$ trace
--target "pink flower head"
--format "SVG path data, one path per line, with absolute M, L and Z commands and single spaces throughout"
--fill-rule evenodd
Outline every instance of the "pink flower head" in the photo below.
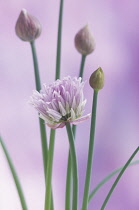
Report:
M 79 123 L 84 121 L 90 117 L 90 114 L 87 115 L 82 117 L 82 116 L 86 102 L 84 98 L 83 92 L 84 82 L 81 81 L 81 78 L 75 78 L 77 77 L 72 78 L 70 76 L 66 77 L 62 80 L 57 80 L 52 84 L 48 86 L 47 87 L 45 83 L 43 86 L 43 89 L 39 92 L 35 90 L 31 98 L 30 102 L 35 108 L 39 113 L 40 118 L 41 118 L 45 121 L 48 126 L 54 129 L 64 127 L 67 122 L 71 122 L 70 123 L 75 125 Z

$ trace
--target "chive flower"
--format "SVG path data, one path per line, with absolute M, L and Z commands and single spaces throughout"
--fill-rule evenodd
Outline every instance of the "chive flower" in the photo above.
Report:
M 18 18 L 16 23 L 15 30 L 17 35 L 21 40 L 30 42 L 34 40 L 40 36 L 41 32 L 41 25 L 36 17 L 33 16 L 28 13 L 26 9 L 22 9 L 20 14 Z
M 84 98 L 83 92 L 84 82 L 81 81 L 81 77 L 77 78 L 76 77 L 72 78 L 69 76 L 67 77 L 66 77 L 62 80 L 57 80 L 50 85 L 48 87 L 45 83 L 41 91 L 39 92 L 35 90 L 32 95 L 30 100 L 30 104 L 38 111 L 39 115 L 39 117 L 43 119 L 49 127 L 53 129 L 60 128 L 64 127 L 68 121 L 69 123 L 76 125 L 84 121 L 90 117 L 90 113 L 84 116 L 82 116 L 86 102 Z

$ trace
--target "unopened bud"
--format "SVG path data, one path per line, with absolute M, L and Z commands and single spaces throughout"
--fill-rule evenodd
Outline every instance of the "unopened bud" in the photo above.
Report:
M 104 86 L 104 73 L 102 69 L 101 68 L 100 66 L 96 71 L 94 71 L 90 77 L 89 83 L 92 88 L 98 90 L 102 89 Z
M 76 34 L 75 39 L 75 46 L 78 51 L 83 55 L 87 55 L 93 52 L 95 48 L 95 42 L 91 32 L 87 24 L 84 28 L 83 28 Z
M 25 9 L 22 9 L 21 13 L 20 14 L 16 23 L 15 30 L 17 35 L 20 39 L 24 41 L 28 41 L 30 42 L 34 40 L 40 36 L 41 32 L 41 26 L 38 20 L 34 17 L 29 14 L 28 13 Z

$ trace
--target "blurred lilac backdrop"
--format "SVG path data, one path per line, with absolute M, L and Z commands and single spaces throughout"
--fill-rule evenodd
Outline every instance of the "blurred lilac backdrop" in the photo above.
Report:
M 68 75 L 74 76 L 78 75 L 81 56 L 76 50 L 74 46 L 74 35 L 88 22 L 93 33 L 96 43 L 96 48 L 95 52 L 87 57 L 85 68 L 84 80 L 86 80 L 85 95 L 87 102 L 85 113 L 91 112 L 93 90 L 88 86 L 88 80 L 91 74 L 98 66 L 102 67 L 105 73 L 105 87 L 99 94 L 94 159 L 93 172 L 91 185 L 91 189 L 105 176 L 114 169 L 124 164 L 139 144 L 139 74 L 139 4 L 138 0 L 119 0 L 115 1 L 109 0 L 104 1 L 98 0 L 91 1 L 79 0 L 65 0 L 64 6 L 62 44 L 61 78 Z M 42 82 L 48 84 L 54 81 L 57 34 L 58 15 L 59 9 L 59 1 L 35 0 L 6 1 L 2 0 L 1 4 L 0 23 L 1 27 L 0 44 L 0 96 L 1 100 L 0 123 L 0 130 L 1 134 L 4 139 L 17 170 L 19 176 L 25 193 L 27 202 L 30 210 L 42 210 L 44 203 L 44 181 L 40 139 L 39 126 L 36 111 L 28 104 L 28 100 L 35 86 L 31 50 L 29 44 L 20 40 L 15 34 L 14 27 L 19 14 L 22 8 L 26 8 L 30 14 L 34 15 L 40 20 L 43 29 L 42 34 L 36 43 Z M 117 186 L 105 210 L 139 210 L 139 164 L 128 169 Z M 53 174 L 53 185 L 55 208 L 57 210 L 64 210 L 64 199 L 66 175 L 66 169 L 68 149 L 68 143 L 66 129 L 57 129 Z M 0 147 L 0 210 L 21 210 L 20 204 L 14 183 L 2 149 Z M 90 124 L 90 119 L 84 123 L 79 125 L 77 131 L 76 149 L 77 149 L 80 185 L 80 208 L 84 184 Z M 115 178 L 105 185 L 94 197 L 89 207 L 89 210 L 99 210 Z M 138 153 L 135 159 L 139 159 Z

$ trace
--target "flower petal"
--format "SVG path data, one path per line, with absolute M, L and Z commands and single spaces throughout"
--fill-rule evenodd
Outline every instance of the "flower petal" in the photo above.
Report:
M 62 128 L 65 126 L 65 122 L 61 122 L 63 123 L 51 124 L 46 123 L 49 127 L 53 129 Z
M 87 114 L 87 115 L 80 117 L 72 121 L 69 121 L 70 123 L 76 125 L 80 123 L 85 121 L 86 120 L 90 118 L 91 114 Z

